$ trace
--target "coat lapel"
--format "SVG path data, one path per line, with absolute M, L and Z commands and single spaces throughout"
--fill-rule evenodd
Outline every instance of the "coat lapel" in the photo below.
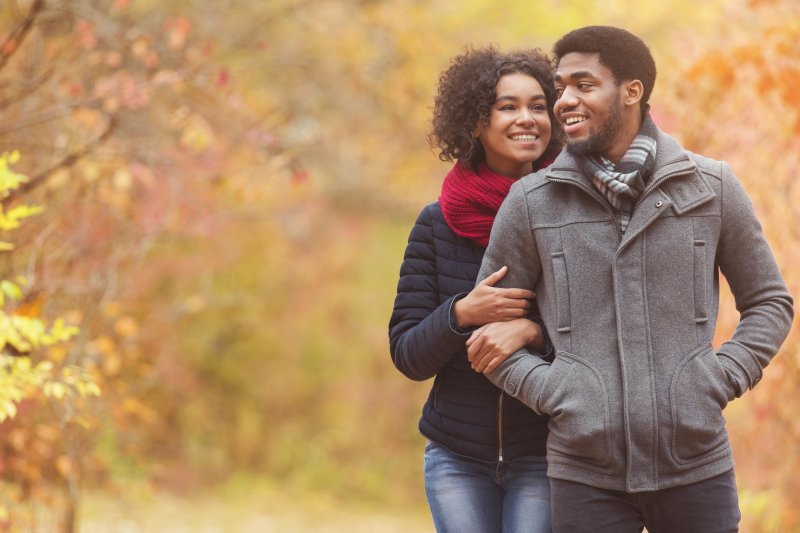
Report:
M 673 138 L 659 131 L 655 170 L 644 192 L 638 201 L 627 229 L 618 250 L 623 249 L 634 239 L 671 207 L 677 214 L 681 215 L 692 209 L 709 201 L 716 196 L 712 188 L 695 164 Z

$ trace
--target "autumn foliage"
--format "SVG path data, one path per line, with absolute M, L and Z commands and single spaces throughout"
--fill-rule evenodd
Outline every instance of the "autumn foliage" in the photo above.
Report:
M 592 22 L 628 26 L 651 43 L 660 70 L 652 105 L 655 121 L 692 150 L 730 162 L 750 194 L 792 292 L 800 296 L 800 182 L 795 177 L 800 160 L 800 65 L 797 40 L 800 9 L 790 0 L 716 0 L 699 7 L 684 0 L 642 2 L 639 10 L 622 1 L 542 3 L 447 1 L 216 0 L 9 0 L 0 7 L 0 153 L 20 153 L 9 168 L 27 178 L 0 200 L 5 216 L 26 205 L 43 209 L 0 240 L 16 244 L 0 256 L 0 285 L 6 317 L 25 317 L 72 330 L 62 342 L 3 350 L 29 369 L 41 364 L 52 373 L 26 388 L 15 417 L 0 426 L 0 529 L 74 530 L 79 523 L 82 498 L 97 491 L 125 500 L 132 489 L 192 495 L 246 476 L 266 480 L 300 499 L 322 493 L 331 499 L 426 513 L 421 485 L 422 441 L 415 427 L 428 386 L 407 381 L 391 366 L 386 328 L 405 242 L 419 208 L 436 197 L 445 168 L 429 150 L 425 138 L 437 75 L 464 45 L 539 46 L 546 50 L 566 30 Z M 757 388 L 726 410 L 736 456 L 745 531 L 791 531 L 800 527 L 793 495 L 799 492 L 800 338 L 795 330 Z M 103 394 L 55 394 L 44 383 L 67 368 Z M 717 338 L 721 342 L 736 325 L 735 303 L 726 295 Z

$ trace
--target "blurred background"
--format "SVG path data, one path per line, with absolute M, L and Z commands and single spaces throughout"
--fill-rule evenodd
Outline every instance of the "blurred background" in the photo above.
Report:
M 652 100 L 654 121 L 693 151 L 729 162 L 748 190 L 793 295 L 800 295 L 800 53 L 800 5 L 794 0 L 505 1 L 489 0 L 1 0 L 0 5 L 0 288 L 0 341 L 3 347 L 0 401 L 0 531 L 432 531 L 422 487 L 422 440 L 415 426 L 430 384 L 410 382 L 394 369 L 388 352 L 387 326 L 407 235 L 421 207 L 436 198 L 448 164 L 440 162 L 425 142 L 438 75 L 465 46 L 539 47 L 547 51 L 563 32 L 587 24 L 613 24 L 632 30 L 650 44 L 660 72 Z M 726 408 L 736 459 L 745 532 L 800 531 L 800 474 L 800 354 L 796 327 L 756 390 Z M 717 342 L 729 337 L 738 320 L 734 302 L 724 293 Z

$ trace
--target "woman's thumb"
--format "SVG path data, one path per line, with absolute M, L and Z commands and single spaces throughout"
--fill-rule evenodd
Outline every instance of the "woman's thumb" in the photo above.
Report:
M 485 285 L 492 286 L 504 277 L 508 269 L 507 265 L 500 268 L 500 269 L 486 277 L 481 283 L 481 284 Z

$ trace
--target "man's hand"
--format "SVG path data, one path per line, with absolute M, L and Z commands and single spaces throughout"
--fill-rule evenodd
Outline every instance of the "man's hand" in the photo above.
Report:
M 468 358 L 473 369 L 479 372 L 488 373 L 495 369 L 498 365 L 512 354 L 527 345 L 540 350 L 544 345 L 544 335 L 540 325 L 530 320 L 524 318 L 501 322 L 496 322 L 485 325 L 474 331 L 466 342 Z
M 457 324 L 461 329 L 472 326 L 482 326 L 489 323 L 513 320 L 527 316 L 530 305 L 529 299 L 535 297 L 535 293 L 531 290 L 508 288 L 498 288 L 493 286 L 507 274 L 508 267 L 504 266 L 476 285 L 474 289 L 464 298 L 456 302 L 454 310 Z

